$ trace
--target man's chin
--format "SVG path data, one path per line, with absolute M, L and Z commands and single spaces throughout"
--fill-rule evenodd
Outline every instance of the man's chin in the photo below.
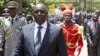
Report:
M 36 23 L 40 25 L 44 23 L 40 21 L 38 21 L 38 22 Z

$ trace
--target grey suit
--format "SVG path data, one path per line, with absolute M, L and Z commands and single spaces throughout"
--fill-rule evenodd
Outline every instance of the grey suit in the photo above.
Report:
M 38 56 L 57 56 L 59 52 L 59 56 L 67 56 L 67 51 L 64 38 L 62 32 L 61 28 L 56 26 L 57 25 L 55 25 L 48 23 L 46 33 L 42 42 L 39 53 L 38 52 Z M 34 23 L 30 23 L 32 24 L 27 25 L 22 28 L 22 31 L 19 39 L 15 49 L 14 56 L 35 56 L 34 53 L 34 39 L 33 41 L 34 37 L 33 38 L 34 34 Z

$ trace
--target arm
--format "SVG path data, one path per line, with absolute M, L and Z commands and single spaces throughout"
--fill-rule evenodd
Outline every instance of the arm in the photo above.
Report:
M 91 39 L 92 33 L 90 29 L 89 24 L 87 24 L 86 32 L 86 36 L 87 42 L 89 46 L 93 46 L 93 43 Z
M 58 37 L 59 37 L 58 40 L 58 47 L 59 51 L 58 49 L 59 53 L 59 56 L 68 56 L 66 44 L 66 42 L 65 42 L 62 30 L 61 30 Z
M 24 41 L 23 37 L 24 39 L 24 36 L 22 32 L 21 33 L 21 34 L 15 47 L 14 54 L 14 56 L 24 56 L 23 45 Z
M 78 45 L 75 52 L 79 52 L 76 54 L 79 55 L 83 46 L 83 42 L 82 35 L 80 34 L 77 35 L 78 39 Z

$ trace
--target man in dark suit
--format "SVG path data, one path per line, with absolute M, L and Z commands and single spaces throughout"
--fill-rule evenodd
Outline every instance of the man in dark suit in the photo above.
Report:
M 87 45 L 88 49 L 88 55 L 91 56 L 100 56 L 100 55 L 97 54 L 99 54 L 98 51 L 98 47 L 99 41 L 98 40 L 100 36 L 100 29 L 99 31 L 100 25 L 99 27 L 100 18 L 99 20 L 96 14 L 93 14 L 92 19 L 91 21 L 88 21 L 86 31 L 86 35 L 88 46 Z
M 35 22 L 32 23 L 23 27 L 22 30 L 19 40 L 17 44 L 14 52 L 14 56 L 59 56 L 57 55 L 62 56 L 67 56 L 67 53 L 65 41 L 63 36 L 61 28 L 53 24 L 49 23 L 48 18 L 48 10 L 46 6 L 46 5 L 43 4 L 43 3 L 40 3 L 36 4 L 33 8 L 33 12 L 32 10 L 33 14 L 34 17 L 35 21 Z M 40 26 L 42 27 L 37 27 Z

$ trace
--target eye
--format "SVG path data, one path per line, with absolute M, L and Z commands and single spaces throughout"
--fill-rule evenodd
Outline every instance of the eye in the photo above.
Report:
M 17 8 L 9 8 L 9 10 L 15 10 Z
M 66 17 L 70 17 L 70 15 L 63 15 Z
M 34 11 L 35 14 L 41 13 L 42 14 L 46 13 L 46 11 L 38 10 L 40 11 Z
M 39 11 L 35 11 L 33 12 L 37 14 L 38 12 Z
M 45 11 L 40 11 L 41 13 L 45 13 Z

